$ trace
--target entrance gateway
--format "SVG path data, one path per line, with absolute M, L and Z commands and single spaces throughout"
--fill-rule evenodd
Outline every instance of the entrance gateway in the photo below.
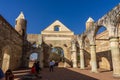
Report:
M 44 44 L 43 49 L 44 66 L 48 66 L 49 58 L 49 56 L 51 52 L 52 48 L 59 47 L 63 49 L 64 55 L 64 67 L 70 67 L 72 63 L 71 62 L 71 42 L 74 37 L 74 32 L 73 32 L 69 29 L 63 24 L 58 20 L 57 20 L 54 22 L 49 26 L 41 32 L 42 38 Z

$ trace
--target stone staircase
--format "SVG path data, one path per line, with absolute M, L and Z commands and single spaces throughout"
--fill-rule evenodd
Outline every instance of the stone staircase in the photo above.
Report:
M 58 67 L 64 67 L 64 63 L 63 62 L 59 62 Z
M 14 73 L 15 79 L 13 80 L 22 80 L 20 79 L 26 75 L 29 75 L 30 73 L 30 69 L 24 70 L 25 69 L 21 70 L 17 70 L 13 71 L 13 75 Z
M 30 73 L 30 69 L 21 69 L 23 70 L 19 70 L 13 71 L 14 76 L 15 76 L 14 80 L 40 80 L 41 79 L 40 75 L 36 76 Z

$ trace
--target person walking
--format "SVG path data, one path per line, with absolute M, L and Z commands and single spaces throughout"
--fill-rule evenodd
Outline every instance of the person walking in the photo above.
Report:
M 50 60 L 49 65 L 49 71 L 52 72 L 54 71 L 54 67 L 55 63 L 53 60 Z
M 5 80 L 5 77 L 3 72 L 1 68 L 0 69 L 0 80 Z

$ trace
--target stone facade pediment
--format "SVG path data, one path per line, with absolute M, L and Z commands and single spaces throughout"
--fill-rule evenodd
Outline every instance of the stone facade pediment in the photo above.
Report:
M 41 32 L 41 34 L 48 34 L 46 35 L 50 34 L 54 35 L 52 34 L 56 34 L 65 35 L 63 34 L 69 35 L 74 35 L 74 32 L 73 32 L 69 29 L 63 24 L 58 20 L 57 20 L 54 22 Z M 57 30 L 54 28 L 59 28 Z M 66 34 L 66 33 L 67 33 L 68 34 Z

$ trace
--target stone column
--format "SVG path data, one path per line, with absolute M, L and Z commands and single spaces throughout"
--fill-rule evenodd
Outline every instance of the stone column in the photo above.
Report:
M 97 67 L 96 54 L 96 46 L 94 45 L 90 45 L 91 55 L 91 72 L 93 72 L 97 73 L 98 71 L 97 72 Z
M 116 37 L 112 37 L 114 38 L 110 38 L 110 44 L 112 57 L 113 69 L 113 76 L 116 77 L 120 77 L 120 58 L 119 45 L 119 39 Z
M 42 69 L 44 65 L 43 64 L 43 53 L 40 53 L 40 66 Z
M 43 68 L 44 66 L 43 59 L 44 57 L 43 52 L 43 48 L 42 41 L 43 43 L 42 39 L 42 35 L 39 34 L 38 37 L 38 46 L 36 47 L 40 48 L 40 55 L 39 53 L 40 57 L 40 60 L 39 58 L 40 63 L 40 67 Z
M 76 47 L 75 42 L 72 42 L 72 48 L 73 60 L 73 67 L 76 68 L 77 66 L 77 58 Z
M 73 57 L 74 57 L 73 60 L 73 68 L 77 68 L 77 58 L 76 51 L 72 51 Z
M 67 48 L 65 48 L 64 51 L 64 67 L 71 67 L 70 63 L 69 65 L 70 60 L 68 54 Z
M 84 43 L 83 39 L 83 35 L 79 36 L 78 34 L 77 38 L 78 44 L 79 42 L 80 54 L 80 69 L 85 69 L 84 56 L 84 49 L 83 51 L 84 44 L 82 43 Z
M 85 69 L 84 58 L 84 50 L 82 49 L 80 49 L 80 69 Z

